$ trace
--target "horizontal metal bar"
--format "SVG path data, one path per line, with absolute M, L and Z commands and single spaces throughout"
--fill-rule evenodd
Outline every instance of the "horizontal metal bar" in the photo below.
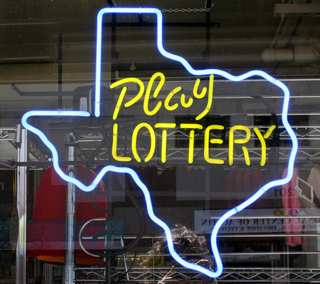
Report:
M 94 283 L 101 282 L 105 282 L 105 279 L 85 279 L 79 278 L 81 279 L 76 279 L 72 280 L 74 281 L 73 283 L 79 282 L 82 283 L 90 283 L 90 282 Z
M 315 218 L 319 218 L 320 220 L 320 215 L 305 215 L 287 216 L 276 216 L 272 215 L 256 216 L 243 216 L 239 214 L 230 217 L 227 219 L 244 219 L 242 218 L 249 219 L 302 219 Z M 222 216 L 211 216 L 210 219 L 218 219 Z
M 308 234 L 310 233 L 292 234 L 266 234 L 260 233 L 262 234 L 227 234 L 223 235 L 219 234 L 216 236 L 219 238 L 268 238 L 272 237 L 276 238 L 295 237 L 320 237 L 320 233 Z M 88 236 L 85 236 L 81 238 L 86 240 L 90 240 L 93 238 Z M 135 237 L 125 237 L 124 235 L 123 239 L 135 239 Z M 100 240 L 105 239 L 104 237 L 99 237 Z M 153 237 L 156 239 L 160 239 L 162 237 Z M 140 239 L 148 239 L 148 237 L 144 237 Z M 151 256 L 149 255 L 142 255 L 145 256 Z M 317 252 L 320 254 L 320 251 Z M 117 239 L 117 237 L 114 238 Z
M 197 27 L 220 27 L 220 23 L 216 22 L 209 23 L 203 22 L 164 22 L 163 25 L 164 26 L 184 27 L 190 27 L 188 28 Z M 149 22 L 142 21 L 134 23 L 132 22 L 127 22 L 107 23 L 103 23 L 103 27 L 153 27 L 157 26 L 157 22 Z
M 78 95 L 74 92 L 72 91 L 63 91 L 61 92 L 57 91 L 39 92 L 27 92 L 21 91 L 14 83 L 13 85 L 12 83 L 11 88 L 15 91 L 21 96 L 45 96 L 43 97 L 50 96 L 62 96 L 60 95 L 67 96 L 74 96 Z
M 226 253 L 220 252 L 221 257 L 222 256 L 244 256 L 265 255 L 294 255 L 298 254 L 309 255 L 320 255 L 320 251 L 294 251 L 290 252 L 286 251 L 263 252 L 258 252 L 254 251 L 256 252 L 230 252 Z M 170 254 L 158 253 L 160 254 L 153 254 L 155 255 L 147 254 L 126 254 L 127 259 L 128 258 L 137 257 L 148 257 L 152 258 L 170 256 Z M 199 253 L 200 254 L 181 254 L 184 256 L 190 256 L 188 257 L 195 256 L 199 256 L 197 257 L 204 255 Z M 120 258 L 122 258 L 121 255 Z
M 320 5 L 318 4 L 314 4 L 308 3 L 306 4 L 275 4 L 275 8 L 274 11 L 275 15 L 280 14 L 278 15 L 297 16 L 316 16 L 320 15 Z
M 217 237 L 220 238 L 268 238 L 272 237 L 276 238 L 295 237 L 316 237 L 320 238 L 320 233 L 314 234 L 303 233 L 299 234 L 241 234 L 219 235 L 218 233 Z M 319 253 L 320 256 L 320 250 L 318 253 Z

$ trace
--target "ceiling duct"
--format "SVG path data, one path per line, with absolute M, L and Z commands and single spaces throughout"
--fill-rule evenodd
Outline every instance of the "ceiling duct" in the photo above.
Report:
M 307 3 L 302 3 L 304 4 L 299 3 L 300 1 L 293 1 L 297 3 L 291 4 L 275 4 L 274 13 L 275 15 L 286 16 L 319 16 L 320 14 L 320 6 L 319 4 Z M 303 2 L 305 2 L 305 1 L 301 1 Z
M 264 62 L 272 63 L 281 62 L 299 63 L 302 64 L 314 62 L 320 59 L 320 55 L 317 51 L 314 45 L 310 44 L 305 44 L 301 45 L 298 45 L 291 48 L 275 48 L 265 49 L 262 54 L 262 58 Z

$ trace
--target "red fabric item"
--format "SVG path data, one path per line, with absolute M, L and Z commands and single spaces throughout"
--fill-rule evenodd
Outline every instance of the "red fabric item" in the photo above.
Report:
M 233 169 L 228 175 L 226 179 L 226 192 L 234 192 L 236 184 L 235 186 L 235 183 L 236 177 L 238 170 L 239 169 Z M 231 196 L 227 198 L 227 208 L 233 208 L 236 204 L 234 198 L 232 198 L 232 193 Z
M 253 178 L 253 187 L 255 192 L 259 190 L 261 187 L 265 185 L 265 179 L 261 169 L 257 170 L 255 170 Z
M 252 193 L 255 193 L 267 183 L 267 181 L 261 169 L 259 169 L 254 171 L 253 180 L 253 189 Z M 255 202 L 253 206 L 258 209 L 268 208 L 269 206 L 268 202 L 265 198 L 265 196 L 262 196 Z
M 301 204 L 298 195 L 296 188 L 295 190 L 297 177 L 299 176 L 299 172 L 296 167 L 294 170 L 293 176 L 290 182 L 282 186 L 282 194 L 283 206 L 285 210 L 287 215 L 293 216 L 294 215 L 298 215 L 298 212 L 301 208 Z M 303 237 L 290 236 L 290 234 L 300 234 L 304 231 L 302 225 L 297 217 L 292 219 L 284 219 L 285 225 L 285 231 L 289 236 L 286 237 L 286 244 L 293 247 L 298 245 L 302 245 L 303 241 Z M 283 173 L 283 178 L 287 177 L 287 168 Z
M 254 170 L 250 169 L 248 169 L 245 174 L 244 177 L 244 191 L 247 192 L 251 192 L 249 193 L 253 192 L 253 180 Z
M 244 192 L 245 185 L 244 182 L 244 177 L 246 173 L 246 169 L 241 169 L 243 170 L 239 170 L 236 177 L 236 192 Z M 241 200 L 242 203 L 244 201 L 242 197 Z
M 253 178 L 253 193 L 256 192 L 265 185 L 267 184 L 267 180 L 261 169 L 259 169 L 254 171 Z M 271 250 L 271 248 L 272 238 L 267 237 L 264 237 L 260 238 L 255 238 L 252 240 L 253 244 L 252 248 L 256 250 L 266 250 L 264 251 Z M 270 201 L 264 197 L 266 196 L 261 196 L 254 204 L 254 208 L 260 209 L 269 208 L 270 208 L 270 204 L 272 206 L 269 202 Z
M 28 225 L 27 242 L 27 257 L 34 257 L 41 256 L 42 261 L 46 255 L 48 260 L 52 261 L 56 258 L 59 263 L 65 254 L 65 237 L 66 199 L 67 185 L 65 181 L 61 179 L 51 166 L 45 172 L 42 177 L 36 193 L 35 202 L 35 206 L 33 214 L 33 221 Z M 77 239 L 79 231 L 84 222 L 94 218 L 107 218 L 106 214 L 94 208 L 82 191 L 76 188 L 76 202 L 75 206 L 76 210 L 75 247 L 75 251 L 76 263 L 86 264 L 98 264 L 103 263 L 102 259 L 92 257 L 86 254 L 80 247 Z M 83 235 L 88 236 L 93 236 L 97 233 L 104 230 L 105 226 L 104 222 L 93 222 L 85 228 Z M 92 196 L 93 201 L 100 207 L 106 209 L 107 203 L 105 196 Z M 77 179 L 83 182 L 85 171 L 85 166 L 77 166 Z M 92 182 L 97 175 L 91 170 L 88 176 L 88 183 Z M 98 186 L 94 191 L 104 191 L 103 183 L 101 181 Z M 85 244 L 85 248 L 91 252 L 88 240 Z M 63 171 L 66 171 L 66 167 L 61 167 Z

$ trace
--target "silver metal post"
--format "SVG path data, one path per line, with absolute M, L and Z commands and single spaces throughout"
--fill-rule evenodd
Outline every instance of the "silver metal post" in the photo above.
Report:
M 64 284 L 72 284 L 75 277 L 74 270 L 74 241 L 75 219 L 75 185 L 68 182 L 67 188 L 66 221 L 66 244 L 65 263 Z M 68 161 L 74 161 L 75 149 L 73 144 L 74 138 L 73 134 L 70 134 L 69 138 L 68 155 Z M 71 164 L 68 168 L 68 175 L 74 178 L 75 174 L 75 167 Z
M 27 219 L 27 166 L 17 166 L 17 199 L 18 221 L 18 237 L 16 249 L 16 284 L 21 284 L 26 283 L 26 241 Z M 17 158 L 18 162 L 27 162 L 27 130 L 19 128 L 18 126 L 17 131 L 21 132 L 21 136 L 19 135 L 21 144 L 18 148 L 18 156 Z

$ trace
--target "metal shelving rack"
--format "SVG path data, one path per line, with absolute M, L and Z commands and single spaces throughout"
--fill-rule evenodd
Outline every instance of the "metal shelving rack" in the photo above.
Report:
M 287 267 L 258 267 L 254 268 L 240 267 L 234 268 L 226 267 L 221 276 L 217 279 L 218 283 L 320 283 L 320 268 L 290 268 L 288 264 Z M 155 267 L 151 268 L 139 267 L 133 267 L 128 274 L 131 282 L 150 283 L 159 283 L 171 268 L 169 267 Z M 79 151 L 78 158 L 85 161 L 103 140 L 103 136 L 97 131 L 90 133 L 83 133 L 79 135 L 76 141 Z M 182 267 L 176 266 L 173 270 L 171 276 L 173 278 L 168 281 L 173 283 L 185 280 L 191 283 L 205 283 L 201 274 L 186 269 Z M 299 142 L 306 141 L 320 142 L 320 131 L 317 127 L 300 125 L 293 125 L 292 127 L 297 135 Z M 320 154 L 319 148 L 307 146 L 301 146 L 298 151 L 297 159 L 297 163 L 307 163 L 307 161 L 318 161 Z M 188 156 L 188 149 L 184 148 L 170 148 L 167 153 L 167 165 L 176 164 L 180 161 L 185 162 Z M 320 251 L 308 252 L 289 252 L 285 250 L 284 251 L 272 252 L 232 253 L 221 253 L 222 256 L 253 255 L 263 255 L 274 254 L 281 255 L 285 258 L 291 255 L 315 254 L 320 255 Z M 101 282 L 105 281 L 105 267 L 93 267 L 90 271 L 80 267 L 76 267 L 75 271 L 84 277 L 92 275 L 96 277 L 95 281 Z M 291 148 L 288 146 L 281 146 L 278 148 L 279 154 L 279 163 L 283 164 L 287 162 Z M 210 154 L 211 157 L 216 158 L 227 157 L 228 148 L 212 148 Z M 250 148 L 249 153 L 250 157 L 254 164 L 259 162 L 261 158 L 261 153 L 254 148 Z M 95 160 L 98 163 L 109 158 L 107 147 L 102 147 Z M 188 136 L 178 130 L 174 130 L 168 133 L 168 139 L 175 140 L 177 134 L 188 139 Z M 123 268 L 117 267 L 113 267 L 113 272 L 111 278 L 116 280 L 119 276 L 123 274 Z M 284 128 L 280 126 L 279 135 L 282 141 L 290 139 Z M 281 234 L 273 234 L 257 235 L 256 237 L 266 237 L 285 238 L 285 233 Z M 243 161 L 243 153 L 235 154 L 235 161 Z M 91 280 L 85 279 L 75 278 L 76 283 L 85 283 Z M 195 156 L 196 158 L 203 149 L 195 148 Z M 239 132 L 235 134 L 238 139 L 243 138 L 243 133 Z M 220 235 L 219 238 L 230 238 L 230 235 Z M 320 237 L 320 233 L 309 234 L 314 237 Z M 159 165 L 157 158 L 150 162 Z M 138 153 L 142 153 L 145 149 L 141 146 Z M 253 234 L 239 237 L 255 237 Z M 125 127 L 129 127 L 131 123 L 130 121 Z M 144 134 L 148 137 L 149 133 L 146 131 Z M 119 153 L 125 149 L 120 147 Z M 252 134 L 252 140 L 257 138 Z M 130 138 L 128 138 L 128 144 L 130 144 Z M 269 153 L 270 149 L 269 147 L 266 152 Z M 199 161 L 204 160 L 200 156 Z
M 217 283 L 319 283 L 320 275 L 320 269 L 278 268 L 226 268 L 222 274 L 217 280 Z M 130 282 L 145 283 L 157 283 L 163 279 L 170 269 L 171 268 L 157 268 L 149 269 L 133 268 L 129 274 Z M 202 275 L 198 273 L 193 273 L 183 268 L 175 268 L 170 276 L 173 278 L 167 282 L 170 283 L 178 283 L 182 281 L 188 281 L 187 283 L 202 283 Z M 87 275 L 93 275 L 97 277 L 94 281 L 104 282 L 104 276 L 103 278 L 104 268 L 93 268 L 92 271 L 86 272 Z M 116 268 L 114 273 L 112 276 L 115 278 L 124 272 L 120 269 Z M 90 283 L 89 279 L 76 279 L 75 282 L 86 283 Z
M 0 127 L 0 138 L 1 160 L 0 158 L 1 169 L 6 170 L 12 170 L 16 171 L 17 180 L 16 181 L 16 187 L 12 190 L 14 197 L 13 210 L 11 214 L 11 223 L 16 221 L 16 226 L 10 225 L 10 240 L 8 245 L 12 250 L 15 246 L 15 251 L 4 253 L 3 255 L 8 255 L 13 259 L 15 254 L 16 265 L 15 276 L 16 278 L 15 283 L 22 283 L 29 282 L 32 280 L 27 278 L 26 253 L 27 207 L 27 165 L 28 161 L 37 162 L 45 160 L 45 158 L 41 151 L 32 141 L 28 141 L 27 136 L 27 131 L 19 125 L 15 127 Z M 13 283 L 14 279 L 4 279 L 2 283 Z
M 320 282 L 320 269 L 312 268 L 296 268 L 278 267 L 240 268 L 225 268 L 223 273 L 217 280 L 221 283 L 225 283 L 243 282 L 252 283 L 273 281 L 274 282 L 301 283 Z M 21 171 L 21 178 L 20 201 L 25 204 L 26 185 L 25 187 L 26 169 L 29 163 L 36 167 L 37 162 L 44 162 L 48 163 L 48 159 L 41 152 L 33 141 L 28 141 L 26 133 L 23 134 L 21 142 L 16 143 L 16 133 L 18 129 L 14 128 L 9 130 L 4 129 L 0 131 L 0 143 L 6 143 L 14 150 L 16 155 L 20 152 L 17 162 L 19 171 Z M 87 161 L 91 155 L 104 138 L 97 126 L 77 134 L 75 142 L 77 150 L 76 162 Z M 171 267 L 139 268 L 133 267 L 129 274 L 130 282 L 150 282 L 155 283 L 161 280 Z M 309 140 L 315 142 L 320 141 L 320 131 L 317 127 L 309 126 L 293 125 L 292 127 L 295 131 L 299 141 L 304 141 Z M 198 274 L 180 267 L 176 267 L 172 275 L 171 282 L 186 280 L 195 283 L 201 282 L 202 276 Z M 301 146 L 298 151 L 297 162 L 305 163 L 307 160 L 318 161 L 320 154 L 319 147 Z M 188 149 L 184 148 L 169 148 L 167 156 L 169 165 L 179 162 L 185 163 L 188 156 Z M 25 267 L 25 247 L 21 247 L 17 252 L 17 271 L 22 272 L 17 274 L 17 283 L 23 283 Z M 106 161 L 110 158 L 108 153 L 109 149 L 102 147 L 93 164 L 98 165 Z M 212 148 L 210 155 L 217 158 L 227 157 L 228 148 Z M 283 163 L 287 161 L 290 147 L 279 146 L 279 163 Z M 101 267 L 91 267 L 86 273 L 95 275 L 101 278 L 101 282 L 105 281 L 103 277 L 105 268 Z M 253 163 L 258 163 L 261 158 L 260 152 L 253 148 L 248 149 Z M 188 140 L 184 133 L 175 130 L 167 134 L 170 139 L 174 140 L 178 134 Z M 115 267 L 112 276 L 116 278 L 123 272 L 123 269 Z M 282 141 L 288 139 L 287 133 L 280 127 L 280 135 Z M 22 224 L 20 234 L 23 238 L 25 234 L 25 220 L 19 219 Z M 235 161 L 243 161 L 243 153 L 235 154 Z M 199 156 L 200 164 L 202 158 L 198 154 L 204 149 L 195 148 L 195 157 Z M 1 162 L 7 166 L 12 166 L 6 159 Z M 243 133 L 236 133 L 237 138 L 243 137 Z M 150 162 L 159 165 L 157 158 Z M 20 209 L 25 211 L 25 206 L 20 203 Z M 138 153 L 142 153 L 145 149 L 141 146 Z M 81 267 L 75 267 L 76 271 L 81 270 Z M 77 279 L 82 283 L 86 279 Z M 257 139 L 253 134 L 251 139 Z M 283 255 L 289 255 L 284 250 Z M 20 217 L 25 213 L 21 212 Z M 147 131 L 144 135 L 148 136 Z M 269 153 L 269 147 L 266 152 Z
M 248 282 L 246 283 L 270 282 L 301 283 L 320 282 L 320 273 L 319 269 L 313 268 L 267 267 L 249 268 L 228 268 L 227 266 L 221 276 L 216 280 L 220 283 Z M 299 148 L 297 158 L 297 163 L 305 164 L 308 161 L 318 161 L 320 156 L 320 152 L 317 146 L 320 141 L 320 129 L 316 126 L 296 125 L 292 125 L 300 143 L 303 144 Z M 18 168 L 22 170 L 21 181 L 24 184 L 26 166 L 29 164 L 36 167 L 38 163 L 40 167 L 44 165 L 38 162 L 49 164 L 48 159 L 41 152 L 33 141 L 27 141 L 27 135 L 23 136 L 25 146 L 19 143 L 17 148 L 14 136 L 12 139 L 7 135 L 16 135 L 4 129 L 0 134 L 0 143 L 6 139 L 10 138 L 9 147 L 13 147 L 16 154 L 20 146 L 24 147 L 17 161 Z M 99 127 L 95 126 L 84 129 L 76 133 L 75 145 L 76 149 L 75 163 L 79 163 L 87 161 L 102 142 L 104 138 Z M 170 269 L 170 267 L 138 268 L 135 267 L 129 272 L 130 282 L 149 282 L 156 283 L 162 279 Z M 202 281 L 202 275 L 193 272 L 180 267 L 175 267 L 170 281 L 174 282 L 178 282 L 182 280 L 187 280 L 194 283 L 198 283 Z M 179 164 L 186 164 L 188 156 L 188 149 L 181 147 L 168 148 L 167 157 L 167 165 Z M 17 283 L 22 283 L 25 266 L 25 262 L 22 257 L 26 255 L 23 247 L 17 254 L 17 270 L 22 272 L 17 274 Z M 109 150 L 106 146 L 101 148 L 94 160 L 92 165 L 102 165 L 110 159 Z M 211 149 L 210 156 L 227 161 L 228 148 L 217 147 Z M 279 155 L 279 164 L 283 164 L 287 162 L 291 147 L 282 145 L 278 147 Z M 98 276 L 101 282 L 105 281 L 105 268 L 101 267 L 90 267 L 85 273 Z M 174 130 L 168 133 L 168 139 L 172 141 L 178 138 L 188 141 L 189 137 L 185 133 L 178 130 Z M 261 153 L 255 148 L 248 148 L 250 157 L 253 164 L 258 164 L 261 158 Z M 200 165 L 205 163 L 201 154 L 202 148 L 194 148 L 194 154 L 196 160 Z M 289 137 L 283 127 L 279 126 L 279 134 L 281 141 L 288 141 Z M 243 163 L 243 152 L 235 153 L 234 158 L 235 162 Z M 112 277 L 116 279 L 124 270 L 120 268 L 114 267 Z M 147 151 L 141 144 L 138 150 L 143 159 L 147 154 Z M 25 198 L 26 190 L 21 186 L 21 202 Z M 151 160 L 150 164 L 159 165 L 158 156 Z M 243 132 L 236 132 L 235 135 L 238 139 L 243 138 Z M 301 143 L 304 141 L 312 141 L 312 146 Z M 130 127 L 132 121 L 127 121 L 124 127 Z M 111 126 L 106 126 L 105 131 L 112 132 Z M 285 251 L 279 252 L 283 255 L 290 255 L 290 253 Z M 79 284 L 89 279 L 78 279 Z M 252 140 L 258 140 L 252 131 Z M 125 151 L 125 147 L 118 149 L 119 153 Z M 22 226 L 21 236 L 26 234 Z M 10 166 L 7 160 L 3 160 L 4 164 Z M 81 270 L 81 267 L 75 267 L 75 271 Z M 148 138 L 148 131 L 143 134 Z M 271 149 L 267 147 L 267 155 Z M 25 206 L 21 205 L 21 209 L 25 210 Z M 130 136 L 127 141 L 130 146 Z M 28 159 L 26 158 L 25 153 L 28 153 Z M 17 129 L 12 129 L 13 133 Z M 161 139 L 160 135 L 156 139 Z M 314 235 L 318 238 L 318 233 Z M 212 136 L 211 138 L 220 138 Z M 20 222 L 26 222 L 21 219 Z M 320 252 L 311 252 L 319 254 Z

